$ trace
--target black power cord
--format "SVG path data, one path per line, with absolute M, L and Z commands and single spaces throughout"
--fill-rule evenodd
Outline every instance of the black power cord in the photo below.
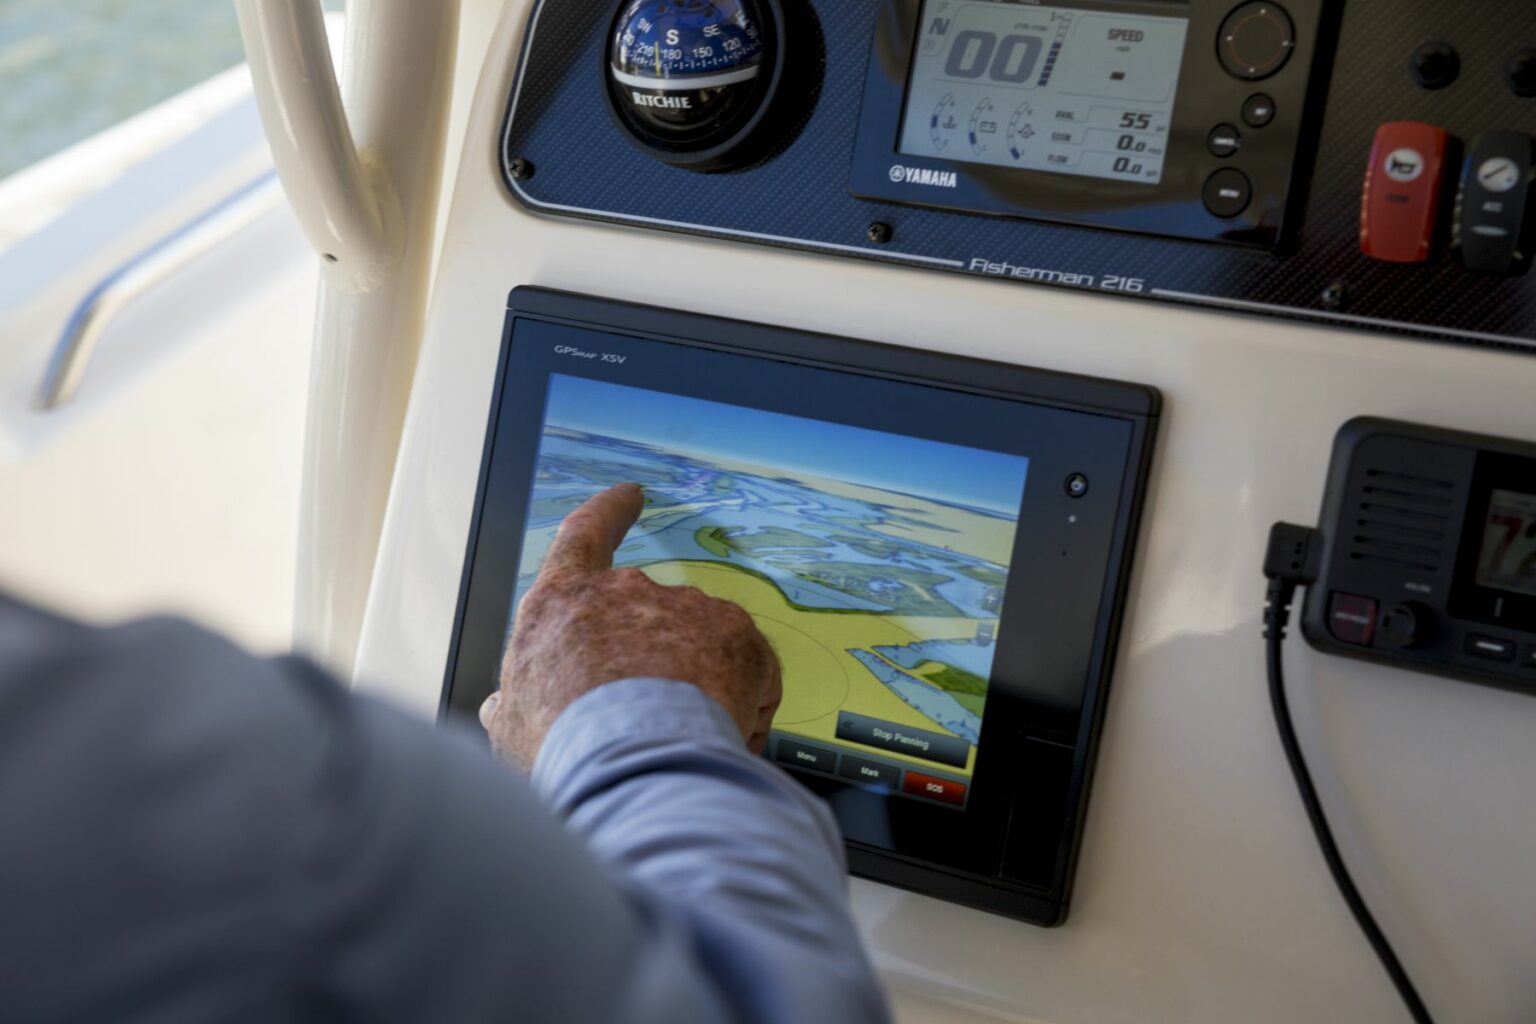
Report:
M 1416 1024 L 1433 1024 L 1433 1020 L 1411 980 L 1357 888 L 1343 860 L 1307 766 L 1292 721 L 1284 683 L 1282 650 L 1297 587 L 1315 582 L 1320 554 L 1317 530 L 1279 522 L 1272 527 L 1264 569 L 1268 582 L 1264 620 L 1267 655 L 1268 689 L 1281 744 L 1317 842 L 1337 888 Z

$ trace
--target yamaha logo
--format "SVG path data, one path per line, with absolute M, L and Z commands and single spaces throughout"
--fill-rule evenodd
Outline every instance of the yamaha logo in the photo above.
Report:
M 889 174 L 892 181 L 898 183 L 914 184 L 953 189 L 958 187 L 957 173 L 953 172 L 903 166 L 898 164 L 891 167 Z

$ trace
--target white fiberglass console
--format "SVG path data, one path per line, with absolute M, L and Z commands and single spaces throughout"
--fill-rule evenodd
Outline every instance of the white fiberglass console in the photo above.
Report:
M 1536 438 L 1536 362 L 1528 354 L 1404 340 L 1354 327 L 1344 317 L 1319 326 L 993 280 L 537 214 L 513 197 L 498 150 L 532 2 L 508 3 L 480 80 L 441 254 L 441 264 L 355 671 L 360 684 L 436 714 L 449 661 L 510 289 L 526 284 L 754 323 L 1153 386 L 1165 400 L 1136 548 L 1069 919 L 1050 930 L 861 878 L 851 881 L 855 912 L 904 1022 L 968 1024 L 999 1020 L 1078 1024 L 1283 1024 L 1313 1019 L 1395 1024 L 1403 1013 L 1330 882 L 1299 805 L 1268 713 L 1261 635 L 1265 541 L 1271 521 L 1315 522 L 1337 430 L 1362 414 L 1505 437 Z M 1535 1012 L 1536 887 L 1529 878 L 1536 853 L 1536 702 L 1522 695 L 1325 655 L 1293 642 L 1286 653 L 1298 731 L 1355 877 L 1430 1005 L 1446 1020 L 1525 1021 Z

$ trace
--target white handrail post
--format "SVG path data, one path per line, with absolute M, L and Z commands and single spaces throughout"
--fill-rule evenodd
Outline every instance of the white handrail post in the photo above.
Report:
M 304 232 L 324 262 L 310 385 L 300 517 L 294 645 L 341 673 L 351 672 L 425 319 L 457 41 L 459 0 L 348 0 L 345 109 L 330 56 L 319 0 L 236 0 L 258 104 L 280 176 Z

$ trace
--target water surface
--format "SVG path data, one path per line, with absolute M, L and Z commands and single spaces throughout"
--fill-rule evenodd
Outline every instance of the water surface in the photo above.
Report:
M 233 0 L 0 0 L 0 178 L 100 131 L 243 60 Z M 330 0 L 325 7 L 340 10 L 342 0 Z

